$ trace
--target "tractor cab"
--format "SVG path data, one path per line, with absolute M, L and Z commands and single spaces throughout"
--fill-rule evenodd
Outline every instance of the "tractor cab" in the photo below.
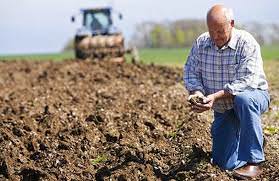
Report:
M 109 31 L 112 26 L 111 9 L 109 8 L 102 8 L 98 9 L 86 9 L 82 10 L 83 15 L 83 19 L 82 23 L 85 28 L 92 31 L 93 35 L 94 33 L 103 34 L 109 34 Z

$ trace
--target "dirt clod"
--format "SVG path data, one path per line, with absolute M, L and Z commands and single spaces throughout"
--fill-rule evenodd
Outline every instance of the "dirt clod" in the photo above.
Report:
M 192 104 L 198 104 L 196 103 L 204 104 L 203 100 L 204 102 L 204 97 L 196 96 L 194 97 L 190 97 L 192 98 L 188 101 Z

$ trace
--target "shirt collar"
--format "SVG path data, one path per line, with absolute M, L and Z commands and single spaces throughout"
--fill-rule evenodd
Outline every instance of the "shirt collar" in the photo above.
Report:
M 226 49 L 224 48 L 229 47 L 235 50 L 236 48 L 237 43 L 237 39 L 236 32 L 235 33 L 236 29 L 234 28 L 232 28 L 232 32 L 230 33 L 232 33 L 231 38 L 227 45 L 225 45 L 220 49 Z M 209 47 L 215 48 L 215 44 L 214 43 L 211 39 L 210 36 L 205 43 L 204 46 L 204 48 L 211 46 Z
M 204 48 L 210 47 L 214 47 L 214 44 L 211 40 L 210 35 L 209 38 L 207 38 L 204 44 Z
M 234 28 L 232 28 L 232 33 L 230 41 L 228 43 L 228 47 L 232 48 L 232 49 L 236 50 L 237 40 L 236 31 L 235 33 L 236 29 Z

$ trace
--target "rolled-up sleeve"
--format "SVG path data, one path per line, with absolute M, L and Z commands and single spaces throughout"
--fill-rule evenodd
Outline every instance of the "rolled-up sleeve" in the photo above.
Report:
M 202 92 L 203 94 L 205 93 L 202 82 L 201 75 L 200 60 L 200 56 L 197 44 L 197 42 L 195 42 L 191 50 L 184 67 L 184 76 L 183 76 L 185 88 L 189 91 L 194 91 L 198 90 Z
M 241 92 L 248 89 L 253 89 L 259 87 L 259 82 L 261 85 L 261 77 L 263 81 L 265 81 L 264 77 L 260 76 L 265 76 L 262 69 L 262 60 L 260 50 L 260 48 L 258 44 L 254 44 L 248 43 L 247 44 L 243 46 L 243 50 L 242 50 L 239 62 L 235 66 L 235 75 L 233 81 L 224 85 L 224 89 L 231 93 L 232 95 L 236 95 Z M 266 83 L 262 82 L 264 84 Z

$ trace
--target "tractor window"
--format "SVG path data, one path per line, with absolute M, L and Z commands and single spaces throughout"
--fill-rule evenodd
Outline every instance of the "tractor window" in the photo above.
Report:
M 84 21 L 85 19 L 84 25 L 88 28 L 94 30 L 100 30 L 108 28 L 110 25 L 111 24 L 110 19 L 109 13 L 99 11 L 101 12 L 86 12 Z

